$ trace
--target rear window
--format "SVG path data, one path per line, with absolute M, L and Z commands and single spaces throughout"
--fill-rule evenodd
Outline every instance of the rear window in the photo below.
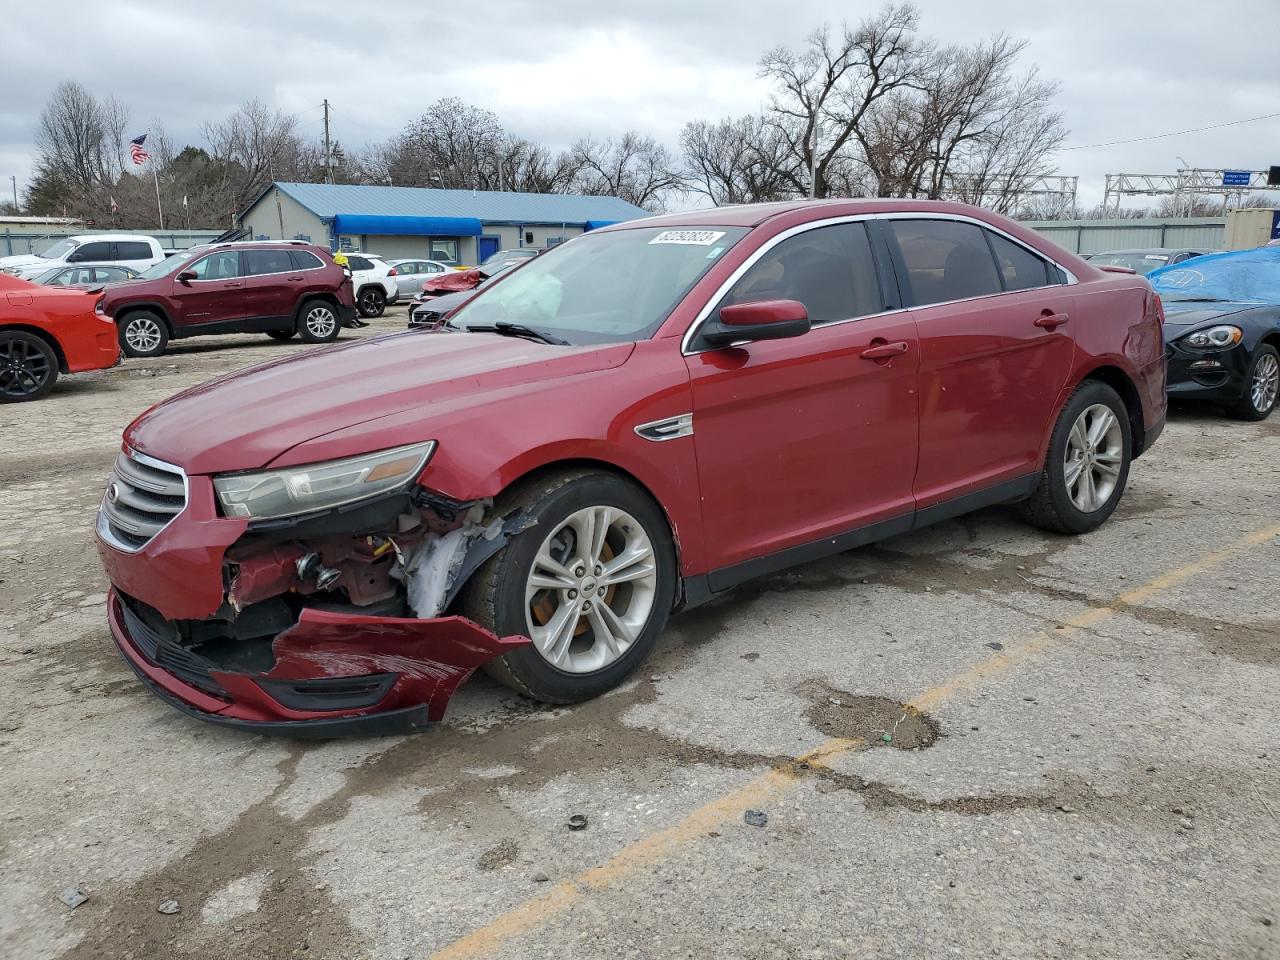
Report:
M 1051 279 L 1047 262 L 1024 247 L 998 234 L 987 232 L 1006 291 L 1013 291 L 1037 288 L 1057 281 L 1056 275 Z
M 323 262 L 316 256 L 310 252 L 297 250 L 291 250 L 290 255 L 295 270 L 306 270 L 320 268 L 324 266 Z
M 248 250 L 244 252 L 245 273 L 250 276 L 290 272 L 294 269 L 289 251 L 280 249 L 261 249 L 259 250 Z
M 146 242 L 124 241 L 117 241 L 116 245 L 117 251 L 116 259 L 125 260 L 148 260 L 153 258 L 152 248 Z
M 1002 293 L 1003 287 L 982 228 L 955 220 L 888 220 L 891 233 L 895 239 L 904 262 L 913 303 L 919 305 L 947 302 Z
M 348 254 L 347 257 L 349 268 L 354 271 L 362 271 L 374 269 L 374 265 L 369 259 L 362 257 Z

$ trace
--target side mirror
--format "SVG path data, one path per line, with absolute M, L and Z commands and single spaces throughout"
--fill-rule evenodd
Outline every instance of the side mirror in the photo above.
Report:
M 195 271 L 187 270 L 177 273 L 176 280 L 179 282 L 185 284 L 198 279 L 198 275 Z
M 720 308 L 717 318 L 703 329 L 701 336 L 704 341 L 714 346 L 722 346 L 741 341 L 772 340 L 799 336 L 808 332 L 812 326 L 803 302 L 792 300 L 767 300 L 732 305 Z

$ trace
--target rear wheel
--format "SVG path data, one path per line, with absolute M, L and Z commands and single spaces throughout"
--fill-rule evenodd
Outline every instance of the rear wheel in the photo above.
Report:
M 336 339 L 339 331 L 339 321 L 335 310 L 331 304 L 320 300 L 314 300 L 304 303 L 300 311 L 299 328 L 301 339 L 307 343 L 328 343 Z
M 128 357 L 153 357 L 161 355 L 165 350 L 169 338 L 165 322 L 154 313 L 143 311 L 128 314 L 118 322 L 118 332 L 121 349 Z
M 1247 421 L 1260 421 L 1266 419 L 1275 408 L 1280 390 L 1280 356 L 1275 348 L 1267 344 L 1261 344 L 1255 351 L 1244 394 L 1239 401 L 1228 409 L 1235 418 Z
M 36 335 L 20 330 L 0 331 L 0 402 L 19 402 L 38 399 L 51 390 L 58 376 L 58 364 L 56 355 L 48 343 Z
M 1025 517 L 1036 526 L 1059 533 L 1080 534 L 1092 531 L 1102 525 L 1116 509 L 1126 485 L 1132 450 L 1131 428 L 1125 403 L 1112 388 L 1098 381 L 1086 381 L 1076 390 L 1061 412 L 1050 440 L 1044 468 L 1035 491 L 1022 507 Z
M 620 684 L 650 654 L 673 606 L 676 574 L 675 551 L 665 518 L 646 493 L 630 482 L 610 474 L 574 472 L 552 476 L 525 487 L 498 505 L 503 513 L 523 507 L 537 523 L 513 539 L 477 572 L 463 591 L 462 612 L 500 635 L 528 635 L 533 643 L 489 664 L 486 669 L 503 683 L 528 696 L 548 702 L 571 703 L 595 697 Z
M 378 286 L 369 286 L 362 289 L 359 294 L 358 305 L 361 315 L 367 318 L 375 318 L 381 316 L 385 310 L 386 302 L 385 292 Z
M 267 331 L 267 335 L 273 339 L 280 341 L 287 341 L 293 338 L 295 334 L 295 330 L 289 329 L 291 330 L 279 330 Z

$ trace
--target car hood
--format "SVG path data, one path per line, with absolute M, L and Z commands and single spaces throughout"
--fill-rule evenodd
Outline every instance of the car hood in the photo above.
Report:
M 496 335 L 413 331 L 323 348 L 255 366 L 188 389 L 146 411 L 125 430 L 125 441 L 131 448 L 199 475 L 264 467 L 296 445 L 361 423 L 418 408 L 428 428 L 433 410 L 502 392 L 518 404 L 524 392 L 544 381 L 621 366 L 634 348 L 633 343 L 567 347 Z
M 1204 302 L 1200 301 L 1177 301 L 1163 300 L 1166 328 L 1174 327 L 1178 336 L 1197 325 L 1216 320 L 1238 313 L 1254 309 L 1262 305 L 1256 303 L 1221 301 Z
M 50 266 L 54 265 L 51 261 L 32 255 L 13 255 L 0 257 L 0 269 L 19 267 L 23 268 L 27 268 L 43 264 Z

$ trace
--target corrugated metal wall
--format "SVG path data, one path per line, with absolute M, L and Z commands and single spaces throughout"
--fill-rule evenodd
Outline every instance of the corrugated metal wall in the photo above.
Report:
M 1072 252 L 1088 254 L 1135 248 L 1203 248 L 1207 250 L 1224 250 L 1225 218 L 1172 218 L 1168 219 L 1137 219 L 1050 221 L 1025 221 L 1025 225 Z

